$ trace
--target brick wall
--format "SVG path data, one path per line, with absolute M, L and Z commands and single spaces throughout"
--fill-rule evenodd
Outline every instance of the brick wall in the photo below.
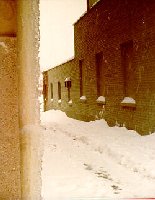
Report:
M 81 18 L 74 24 L 75 34 L 75 59 L 48 71 L 48 83 L 54 82 L 54 102 L 48 101 L 47 110 L 53 108 L 62 110 L 72 117 L 84 120 L 91 120 L 101 116 L 106 119 L 109 125 L 119 124 L 121 126 L 125 125 L 129 129 L 134 129 L 142 134 L 147 134 L 155 130 L 155 73 L 154 69 L 155 61 L 155 2 L 152 0 L 148 1 L 144 0 L 137 0 L 133 1 L 129 0 L 111 0 L 107 1 L 101 0 Z M 96 68 L 95 55 L 101 52 L 103 53 L 104 83 L 104 95 L 106 99 L 105 105 L 99 104 L 96 101 L 97 97 L 96 76 Z M 126 76 L 124 76 L 124 70 L 122 64 L 121 45 L 129 41 L 133 41 L 133 46 L 132 61 L 128 68 Z M 87 99 L 84 103 L 80 101 L 79 60 L 83 60 L 84 80 L 84 92 Z M 73 101 L 72 105 L 68 105 L 66 97 L 67 95 L 67 91 L 64 85 L 65 78 L 70 76 L 72 80 L 71 96 Z M 59 79 L 62 83 L 62 100 L 61 105 L 58 104 L 57 99 L 57 89 L 56 84 Z M 132 97 L 136 102 L 136 106 L 122 106 L 121 101 L 127 96 Z M 125 84 L 127 88 L 125 90 Z

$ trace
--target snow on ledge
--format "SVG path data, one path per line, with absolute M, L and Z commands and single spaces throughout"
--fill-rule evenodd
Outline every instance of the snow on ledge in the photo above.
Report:
M 133 98 L 129 97 L 125 97 L 121 103 L 127 103 L 136 104 L 136 102 Z
M 87 100 L 86 96 L 81 96 L 80 99 L 82 101 L 86 101 Z
M 61 99 L 60 100 L 59 98 L 58 103 L 61 104 Z
M 133 98 L 129 97 L 125 97 L 122 101 L 122 103 L 121 101 L 122 106 L 131 106 L 135 107 L 136 103 L 136 102 Z
M 100 103 L 105 104 L 105 97 L 103 96 L 99 96 L 96 101 L 98 102 L 96 103 Z
M 71 79 L 72 78 L 68 77 L 65 79 L 65 83 L 67 81 L 71 81 Z
M 71 100 L 67 103 L 70 105 L 72 105 L 72 100 Z

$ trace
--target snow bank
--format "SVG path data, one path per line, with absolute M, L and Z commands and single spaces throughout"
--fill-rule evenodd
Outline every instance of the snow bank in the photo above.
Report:
M 68 197 L 67 194 L 72 197 L 107 197 L 111 198 L 116 197 L 122 198 L 149 197 L 155 196 L 155 137 L 155 133 L 147 136 L 141 136 L 134 131 L 130 131 L 123 127 L 108 127 L 107 123 L 103 120 L 100 120 L 88 122 L 79 121 L 74 119 L 68 118 L 64 112 L 56 110 L 53 110 L 42 113 L 41 118 L 42 124 L 50 134 L 44 139 L 47 147 L 44 157 L 43 174 L 44 190 L 44 195 L 50 197 L 57 194 L 62 193 L 63 197 Z M 50 189 L 52 187 L 57 191 L 53 194 L 51 194 Z M 47 165 L 51 166 L 48 169 Z M 49 198 L 44 198 L 48 200 Z
M 134 171 L 137 171 L 143 175 L 151 178 L 155 179 L 155 167 L 154 169 L 155 163 L 155 133 L 147 136 L 140 136 L 137 132 L 132 130 L 128 130 L 124 127 L 108 127 L 108 126 L 105 120 L 100 120 L 89 122 L 78 121 L 78 120 L 68 118 L 64 112 L 56 110 L 51 110 L 53 111 L 48 111 L 42 115 L 42 123 L 45 123 L 47 127 L 52 125 L 51 122 L 58 122 L 62 125 L 63 129 L 68 131 L 72 137 L 77 137 L 85 136 L 91 145 L 95 149 L 100 149 L 101 152 L 105 152 L 115 160 L 119 163 Z M 74 130 L 81 130 L 78 133 Z

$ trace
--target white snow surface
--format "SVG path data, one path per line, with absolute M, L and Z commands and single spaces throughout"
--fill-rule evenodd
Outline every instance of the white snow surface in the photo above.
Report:
M 99 102 L 103 102 L 104 104 L 105 100 L 105 97 L 103 96 L 99 96 L 96 101 Z
M 125 97 L 121 103 L 125 103 L 129 104 L 127 103 L 131 104 L 135 104 L 136 102 L 133 98 L 129 97 Z
M 82 96 L 81 95 L 80 100 L 85 100 L 83 101 L 87 100 L 86 96 Z
M 67 81 L 71 81 L 71 79 L 72 78 L 68 77 L 64 80 Z
M 67 103 L 71 105 L 72 104 L 72 100 L 71 100 Z
M 61 103 L 61 99 L 60 100 L 59 98 L 58 103 Z
M 42 163 L 42 195 L 44 200 L 54 200 L 61 199 L 70 200 L 75 199 L 82 200 L 82 198 L 99 200 L 107 198 L 148 198 L 155 197 L 155 133 L 145 136 L 141 136 L 134 131 L 130 131 L 123 127 L 108 127 L 107 123 L 103 120 L 84 122 L 69 118 L 61 111 L 51 110 L 46 112 L 41 112 L 41 123 L 45 130 L 43 133 L 44 153 Z

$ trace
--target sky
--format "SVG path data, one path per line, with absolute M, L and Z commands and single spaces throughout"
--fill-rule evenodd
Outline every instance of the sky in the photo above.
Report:
M 74 56 L 74 29 L 73 25 L 80 17 L 86 10 L 86 0 L 41 0 L 40 3 L 40 52 L 39 57 L 40 55 L 40 61 L 41 71 L 45 71 L 46 70 L 62 63 L 68 60 Z

